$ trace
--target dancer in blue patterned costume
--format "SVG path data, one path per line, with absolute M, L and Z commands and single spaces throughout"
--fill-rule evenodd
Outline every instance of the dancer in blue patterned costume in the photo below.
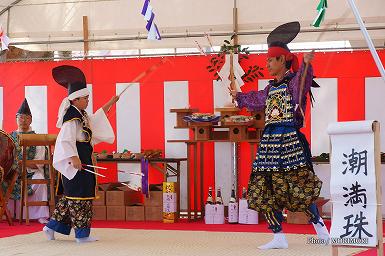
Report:
M 275 79 L 270 81 L 266 88 L 261 91 L 253 91 L 245 93 L 230 91 L 240 108 L 245 107 L 253 111 L 265 110 L 265 126 L 256 157 L 253 163 L 248 189 L 248 200 L 249 208 L 262 212 L 265 216 L 271 230 L 274 234 L 274 240 L 258 248 L 263 249 L 281 249 L 289 247 L 287 241 L 282 231 L 283 216 L 281 211 L 285 208 L 293 212 L 302 211 L 308 215 L 320 239 L 324 239 L 327 244 L 329 240 L 329 235 L 321 217 L 314 202 L 318 197 L 321 189 L 322 183 L 314 173 L 309 145 L 305 137 L 300 131 L 304 121 L 301 111 L 306 109 L 306 98 L 313 83 L 313 72 L 311 62 L 314 56 L 313 52 L 305 53 L 303 62 L 300 68 L 296 56 L 290 52 L 287 44 L 295 38 L 299 31 L 299 22 L 293 22 L 282 25 L 274 30 L 269 36 L 267 41 L 269 46 L 267 64 L 268 71 Z M 304 88 L 299 88 L 301 78 L 306 69 Z M 304 69 L 307 63 L 308 68 Z M 294 72 L 290 72 L 291 67 Z

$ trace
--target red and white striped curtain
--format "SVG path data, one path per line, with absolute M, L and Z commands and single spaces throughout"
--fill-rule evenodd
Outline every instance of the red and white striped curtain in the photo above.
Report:
M 143 149 L 162 149 L 166 157 L 186 157 L 186 147 L 184 143 L 167 143 L 172 139 L 187 139 L 190 135 L 189 131 L 184 129 L 175 129 L 175 113 L 170 113 L 170 108 L 197 108 L 201 112 L 213 112 L 215 107 L 221 107 L 231 101 L 226 88 L 213 79 L 213 74 L 208 72 L 206 68 L 209 64 L 209 57 L 199 56 L 166 57 L 171 61 L 165 63 L 154 72 L 129 88 L 122 96 L 120 101 L 112 109 L 108 115 L 117 136 L 113 145 L 101 144 L 96 147 L 96 151 L 106 150 L 111 152 L 126 149 L 136 153 Z M 69 61 L 14 63 L 0 63 L 0 117 L 3 121 L 3 129 L 9 133 L 16 128 L 15 115 L 24 98 L 28 99 L 33 116 L 33 129 L 40 133 L 57 133 L 56 122 L 58 109 L 62 99 L 66 96 L 66 90 L 53 81 L 51 73 L 53 67 L 64 64 L 78 66 L 85 73 L 91 93 L 89 111 L 95 111 L 114 95 L 118 93 L 139 74 L 160 61 L 160 58 L 134 58 L 130 59 Z M 313 155 L 318 155 L 323 152 L 329 152 L 329 140 L 325 129 L 330 122 L 372 119 L 385 123 L 385 113 L 384 109 L 385 87 L 369 51 L 341 52 L 316 53 L 313 65 L 317 81 L 322 87 L 313 89 L 315 100 L 314 109 L 308 106 L 305 133 L 310 141 Z M 222 187 L 225 199 L 230 196 L 232 164 L 231 159 L 231 143 L 206 143 L 205 148 L 205 190 L 209 186 Z M 240 146 L 239 181 L 240 186 L 246 186 L 250 172 L 251 161 L 249 146 L 242 142 Z M 247 67 L 251 65 L 265 66 L 266 54 L 254 54 L 241 65 Z M 265 72 L 265 78 L 242 86 L 243 91 L 262 89 L 267 83 L 268 76 Z M 106 173 L 109 178 L 99 181 L 126 181 L 128 177 L 116 172 L 116 167 Z M 186 166 L 184 163 L 181 174 L 182 206 L 186 203 Z M 150 183 L 162 181 L 162 174 L 155 171 L 150 171 Z M 134 170 L 140 165 L 118 167 Z M 385 51 L 379 51 L 380 56 L 385 63 Z M 383 147 L 385 146 L 385 136 L 381 135 Z

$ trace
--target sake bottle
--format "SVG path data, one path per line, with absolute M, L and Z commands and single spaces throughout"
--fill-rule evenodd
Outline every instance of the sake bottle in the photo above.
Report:
M 221 194 L 221 189 L 222 188 L 218 187 L 216 196 L 216 200 L 215 204 L 221 205 L 223 204 L 223 200 Z
M 235 187 L 233 183 L 232 188 L 230 200 L 229 202 L 231 203 L 235 203 L 236 201 L 235 191 Z
M 241 199 L 246 199 L 247 195 L 247 191 L 245 187 L 243 187 L 242 190 L 242 195 Z
M 236 198 L 235 191 L 235 187 L 233 184 L 232 188 L 230 200 L 228 206 L 228 223 L 230 224 L 234 224 L 238 223 L 238 204 Z
M 208 192 L 208 196 L 206 200 L 206 204 L 214 204 L 212 193 L 212 188 L 210 185 Z

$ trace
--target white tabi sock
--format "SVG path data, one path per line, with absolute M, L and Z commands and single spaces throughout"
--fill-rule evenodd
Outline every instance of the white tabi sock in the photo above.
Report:
M 47 224 L 49 222 L 47 218 L 40 218 L 39 217 L 38 222 L 42 224 Z
M 46 226 L 44 226 L 43 229 L 43 231 L 47 237 L 48 240 L 55 240 L 55 239 L 54 235 L 55 231 L 51 229 Z
M 287 249 L 288 247 L 288 243 L 284 234 L 285 233 L 280 232 L 278 233 L 274 233 L 274 237 L 273 240 L 266 244 L 258 247 L 258 248 L 262 250 L 275 249 Z
M 324 223 L 322 218 L 320 216 L 319 221 L 317 224 L 312 223 L 315 230 L 317 234 L 318 238 L 324 240 L 325 244 L 326 245 L 330 244 L 330 236 L 325 224 Z
M 83 238 L 76 238 L 76 242 L 78 243 L 82 243 L 93 242 L 97 241 L 100 239 L 93 237 L 85 237 Z

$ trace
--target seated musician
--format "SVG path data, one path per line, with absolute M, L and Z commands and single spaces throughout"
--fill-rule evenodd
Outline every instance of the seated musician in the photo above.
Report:
M 15 143 L 17 152 L 17 157 L 16 161 L 22 159 L 22 153 L 21 148 L 18 143 L 18 134 L 35 134 L 31 127 L 32 115 L 27 101 L 25 98 L 16 115 L 16 120 L 18 128 L 10 134 Z M 8 208 L 13 216 L 14 214 L 18 218 L 20 210 L 21 188 L 21 165 L 17 168 L 19 173 L 15 186 L 8 203 Z M 28 193 L 28 201 L 47 201 L 47 184 L 29 184 L 27 189 Z M 42 223 L 48 223 L 49 211 L 48 206 L 29 206 L 29 219 L 35 219 Z M 27 179 L 43 179 L 47 176 L 48 168 L 44 168 L 44 165 L 29 164 L 27 167 Z M 27 151 L 27 160 L 45 160 L 46 149 L 42 146 L 30 146 Z M 5 182 L 2 186 L 6 188 L 7 184 Z M 24 210 L 24 219 L 25 217 L 25 208 Z

